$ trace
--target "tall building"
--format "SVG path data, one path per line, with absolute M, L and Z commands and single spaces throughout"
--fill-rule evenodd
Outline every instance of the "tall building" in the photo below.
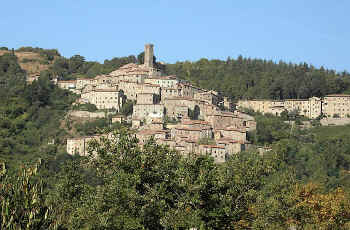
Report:
M 153 49 L 154 45 L 152 44 L 147 44 L 145 45 L 144 62 L 145 66 L 148 67 L 153 68 L 153 59 L 154 53 Z

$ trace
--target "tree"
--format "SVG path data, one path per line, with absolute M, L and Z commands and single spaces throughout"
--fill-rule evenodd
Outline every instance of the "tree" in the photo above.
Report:
M 198 105 L 195 105 L 194 109 L 193 110 L 189 109 L 188 114 L 191 120 L 198 120 L 200 113 L 200 109 Z
M 42 180 L 36 180 L 39 166 L 37 165 L 31 168 L 23 168 L 17 177 L 10 177 L 8 174 L 3 162 L 1 169 L 0 177 L 1 181 L 0 192 L 0 199 L 2 200 L 2 204 L 0 208 L 1 214 L 1 229 L 55 229 L 59 224 L 52 218 L 53 208 L 45 204 L 45 200 L 43 198 L 44 193 L 43 190 L 44 186 Z
M 133 112 L 133 108 L 134 102 L 130 100 L 126 100 L 126 101 L 123 105 L 120 111 L 120 112 L 126 116 L 128 116 L 132 114 Z

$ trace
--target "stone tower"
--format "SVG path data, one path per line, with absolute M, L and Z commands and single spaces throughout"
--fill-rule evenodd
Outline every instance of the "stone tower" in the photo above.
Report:
M 154 54 L 153 49 L 154 45 L 152 44 L 145 44 L 144 61 L 145 66 L 148 67 L 153 68 L 153 58 Z

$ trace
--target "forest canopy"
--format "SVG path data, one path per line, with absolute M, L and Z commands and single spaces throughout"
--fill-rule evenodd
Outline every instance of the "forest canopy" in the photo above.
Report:
M 169 74 L 174 74 L 183 79 L 187 80 L 200 87 L 215 90 L 221 92 L 234 99 L 239 99 L 243 98 L 250 99 L 297 99 L 308 98 L 313 96 L 320 97 L 330 94 L 337 93 L 350 93 L 350 76 L 347 72 L 339 73 L 333 70 L 327 70 L 322 67 L 318 68 L 305 63 L 299 64 L 295 64 L 282 62 L 276 63 L 267 60 L 244 58 L 240 55 L 236 60 L 229 57 L 226 61 L 220 60 L 215 60 L 201 59 L 195 62 L 178 62 L 166 65 L 166 72 Z

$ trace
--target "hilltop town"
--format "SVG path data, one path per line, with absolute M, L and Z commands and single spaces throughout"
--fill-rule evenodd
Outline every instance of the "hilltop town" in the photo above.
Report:
M 127 64 L 108 74 L 96 76 L 95 78 L 81 79 L 56 82 L 59 87 L 70 90 L 80 96 L 76 104 L 90 103 L 96 105 L 97 109 L 112 110 L 118 113 L 127 101 L 134 101 L 132 116 L 128 117 L 118 114 L 113 117 L 112 121 L 123 123 L 130 122 L 141 147 L 149 139 L 153 137 L 157 143 L 166 145 L 183 153 L 191 153 L 208 154 L 214 157 L 216 162 L 224 162 L 228 156 L 249 148 L 250 144 L 247 140 L 247 131 L 255 129 L 256 123 L 252 117 L 239 112 L 232 112 L 232 104 L 230 100 L 219 93 L 212 90 L 207 90 L 196 87 L 185 81 L 179 79 L 175 76 L 165 76 L 153 66 L 153 44 L 145 44 L 144 65 L 132 63 Z M 67 140 L 67 153 L 72 154 L 78 154 L 83 155 L 87 154 L 87 142 L 96 137 L 87 137 L 71 138 Z M 166 120 L 173 121 L 167 124 Z
M 306 99 L 269 100 L 239 100 L 235 106 L 229 98 L 213 90 L 206 90 L 195 86 L 186 81 L 180 79 L 174 75 L 168 76 L 155 68 L 153 60 L 154 52 L 152 44 L 146 44 L 144 54 L 144 64 L 129 63 L 107 74 L 102 74 L 92 78 L 79 78 L 75 80 L 55 80 L 56 84 L 61 88 L 69 90 L 80 96 L 74 105 L 93 104 L 98 109 L 112 111 L 112 122 L 129 123 L 142 147 L 151 137 L 159 144 L 164 144 L 184 154 L 191 153 L 211 155 L 216 162 L 223 162 L 231 155 L 248 149 L 251 145 L 247 138 L 247 132 L 256 129 L 256 123 L 253 117 L 241 112 L 248 109 L 257 112 L 279 116 L 284 112 L 296 114 L 311 119 L 322 118 L 320 117 L 346 119 L 350 117 L 350 96 L 343 94 L 328 95 L 323 98 L 313 97 Z M 100 138 L 100 135 L 70 138 L 67 139 L 67 153 L 72 154 L 86 155 L 89 140 Z M 130 117 L 120 114 L 122 107 L 127 103 L 131 103 L 133 108 Z M 75 116 L 100 116 L 102 113 L 87 114 L 80 110 Z

